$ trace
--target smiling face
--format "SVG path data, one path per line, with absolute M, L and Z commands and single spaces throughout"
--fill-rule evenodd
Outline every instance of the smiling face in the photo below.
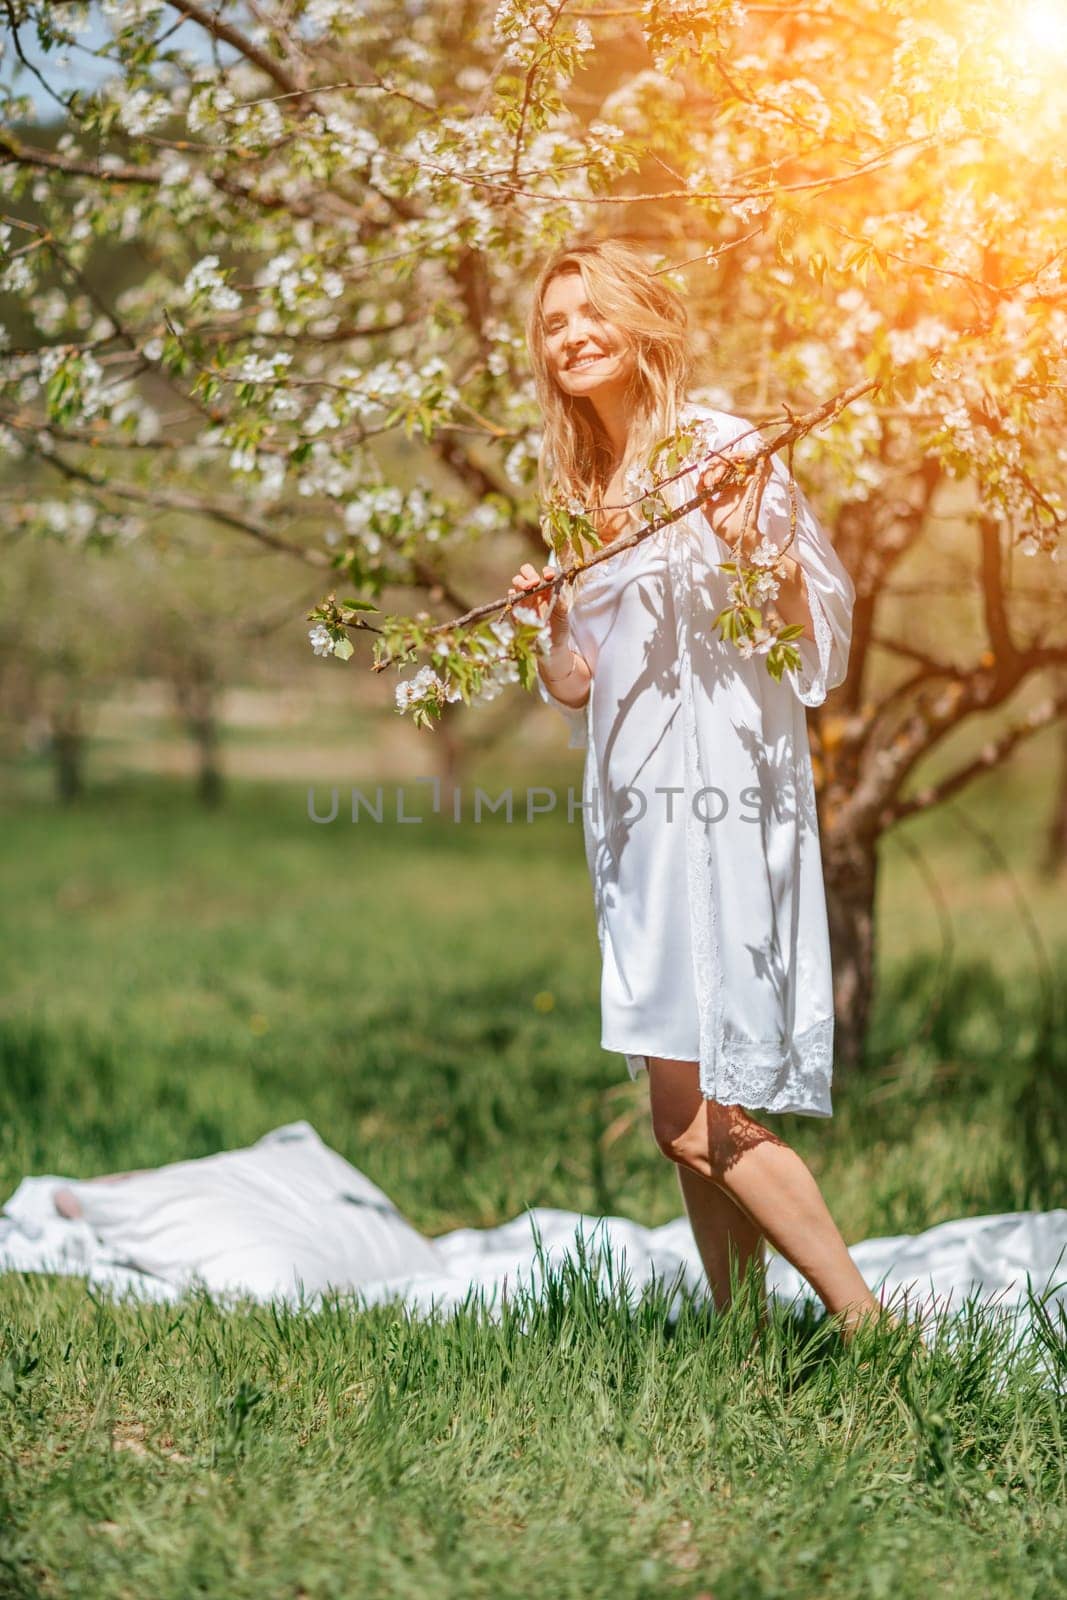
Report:
M 567 394 L 594 398 L 606 389 L 625 390 L 634 371 L 634 351 L 620 328 L 602 317 L 589 302 L 582 276 L 578 271 L 567 271 L 553 278 L 546 287 L 542 301 L 545 358 L 559 387 Z

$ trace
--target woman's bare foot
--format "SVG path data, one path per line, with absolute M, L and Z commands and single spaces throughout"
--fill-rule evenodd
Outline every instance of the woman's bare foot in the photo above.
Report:
M 67 1220 L 80 1220 L 83 1215 L 81 1203 L 73 1192 L 66 1188 L 60 1188 L 53 1191 L 53 1203 L 57 1212 Z M 115 1183 L 136 1175 L 140 1175 L 155 1169 L 135 1169 L 125 1172 L 101 1175 L 85 1181 L 96 1183 Z
M 929 1345 L 920 1322 L 911 1323 L 905 1318 L 875 1302 L 876 1309 L 865 1308 L 857 1315 L 850 1313 L 839 1313 L 831 1320 L 839 1323 L 843 1341 L 847 1345 L 851 1344 L 860 1325 L 873 1323 L 904 1334 L 914 1334 L 917 1348 L 924 1354 L 929 1354 Z
M 53 1191 L 53 1202 L 55 1209 L 60 1215 L 69 1220 L 79 1220 L 83 1215 L 80 1202 L 70 1189 L 60 1188 Z

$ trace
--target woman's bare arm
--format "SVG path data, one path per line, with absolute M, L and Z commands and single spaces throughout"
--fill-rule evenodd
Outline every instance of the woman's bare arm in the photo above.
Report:
M 570 632 L 568 616 L 559 603 L 545 593 L 534 597 L 530 603 L 543 617 L 549 606 L 550 650 L 538 659 L 538 672 L 549 694 L 562 704 L 574 709 L 582 709 L 589 697 L 592 674 L 587 662 L 570 644 Z M 551 574 L 551 569 L 545 565 L 541 574 L 528 562 L 514 576 L 508 592 L 509 599 L 517 598 L 525 591 L 540 586 Z
M 764 537 L 759 529 L 759 517 L 747 515 L 747 491 L 743 485 L 739 485 L 729 493 L 720 492 L 718 500 L 701 508 L 708 525 L 727 543 L 733 545 L 740 539 L 740 557 L 745 560 Z M 814 642 L 814 630 L 800 563 L 793 557 L 784 552 L 780 558 L 786 574 L 779 582 L 778 593 L 770 605 L 785 624 L 801 624 L 804 630 L 801 637 Z M 700 488 L 716 488 L 725 471 L 725 460 L 718 459 L 700 475 Z M 764 488 L 772 473 L 772 463 L 768 460 L 762 466 L 756 492 L 757 501 L 761 503 Z
M 589 698 L 592 674 L 586 660 L 568 644 L 565 638 L 561 643 L 554 643 L 552 650 L 538 661 L 538 672 L 548 691 L 553 697 L 571 708 L 578 709 L 584 706 Z

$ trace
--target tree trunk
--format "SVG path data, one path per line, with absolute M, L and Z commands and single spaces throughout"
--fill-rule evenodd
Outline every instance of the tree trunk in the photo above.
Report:
M 442 715 L 435 729 L 436 775 L 439 779 L 445 808 L 451 803 L 452 789 L 460 785 L 465 771 L 469 753 L 463 733 L 466 723 L 456 715 L 457 711 L 467 709 L 451 702 L 443 708 Z
M 198 752 L 198 774 L 197 795 L 202 804 L 210 808 L 220 805 L 223 797 L 223 780 L 218 758 L 219 743 L 217 721 L 210 706 L 203 714 L 190 719 L 190 730 Z
M 528 718 L 540 703 L 535 694 L 521 696 L 513 690 L 498 706 L 479 708 L 476 731 L 472 731 L 470 715 L 460 703 L 447 704 L 434 732 L 436 765 L 436 775 L 440 778 L 443 795 L 450 796 L 452 788 L 463 784 L 474 761 L 493 751 Z
M 216 713 L 217 685 L 210 664 L 197 660 L 178 667 L 173 680 L 175 697 L 179 713 L 196 748 L 198 760 L 197 797 L 204 806 L 211 808 L 220 804 L 223 797 L 223 780 L 219 756 L 220 740 Z
M 1044 871 L 1049 875 L 1058 875 L 1067 859 L 1067 721 L 1060 727 L 1060 753 L 1058 778 L 1046 840 Z
M 877 853 L 875 841 L 836 838 L 824 834 L 822 843 L 835 1005 L 835 1068 L 840 1067 L 848 1075 L 858 1070 L 864 1061 L 867 1032 L 873 1004 L 876 967 L 875 920 Z
M 54 766 L 54 779 L 57 799 L 63 804 L 73 803 L 84 793 L 84 762 L 85 742 L 80 709 L 76 701 L 55 709 L 51 715 L 51 737 Z

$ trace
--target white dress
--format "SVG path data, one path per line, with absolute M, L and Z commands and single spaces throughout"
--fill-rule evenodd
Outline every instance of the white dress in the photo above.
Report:
M 818 705 L 846 675 L 855 589 L 799 488 L 797 536 L 789 551 L 802 567 L 816 640 L 796 640 L 803 666 L 774 683 L 760 654 L 746 659 L 712 627 L 732 577 L 715 569 L 731 553 L 697 510 L 586 573 L 575 590 L 570 618 L 571 644 L 587 661 L 594 678 L 586 706 L 577 711 L 552 698 L 539 676 L 539 691 L 571 724 L 570 746 L 586 748 L 582 818 L 602 956 L 602 1048 L 623 1054 L 632 1079 L 651 1056 L 696 1061 L 704 1097 L 757 1110 L 830 1116 L 834 1016 L 828 928 L 805 705 Z M 789 536 L 788 470 L 776 457 L 764 496 L 758 529 L 781 546 Z M 756 441 L 746 419 L 691 403 L 682 415 L 714 423 L 717 446 L 743 434 Z M 666 491 L 674 507 L 696 494 L 696 468 Z

